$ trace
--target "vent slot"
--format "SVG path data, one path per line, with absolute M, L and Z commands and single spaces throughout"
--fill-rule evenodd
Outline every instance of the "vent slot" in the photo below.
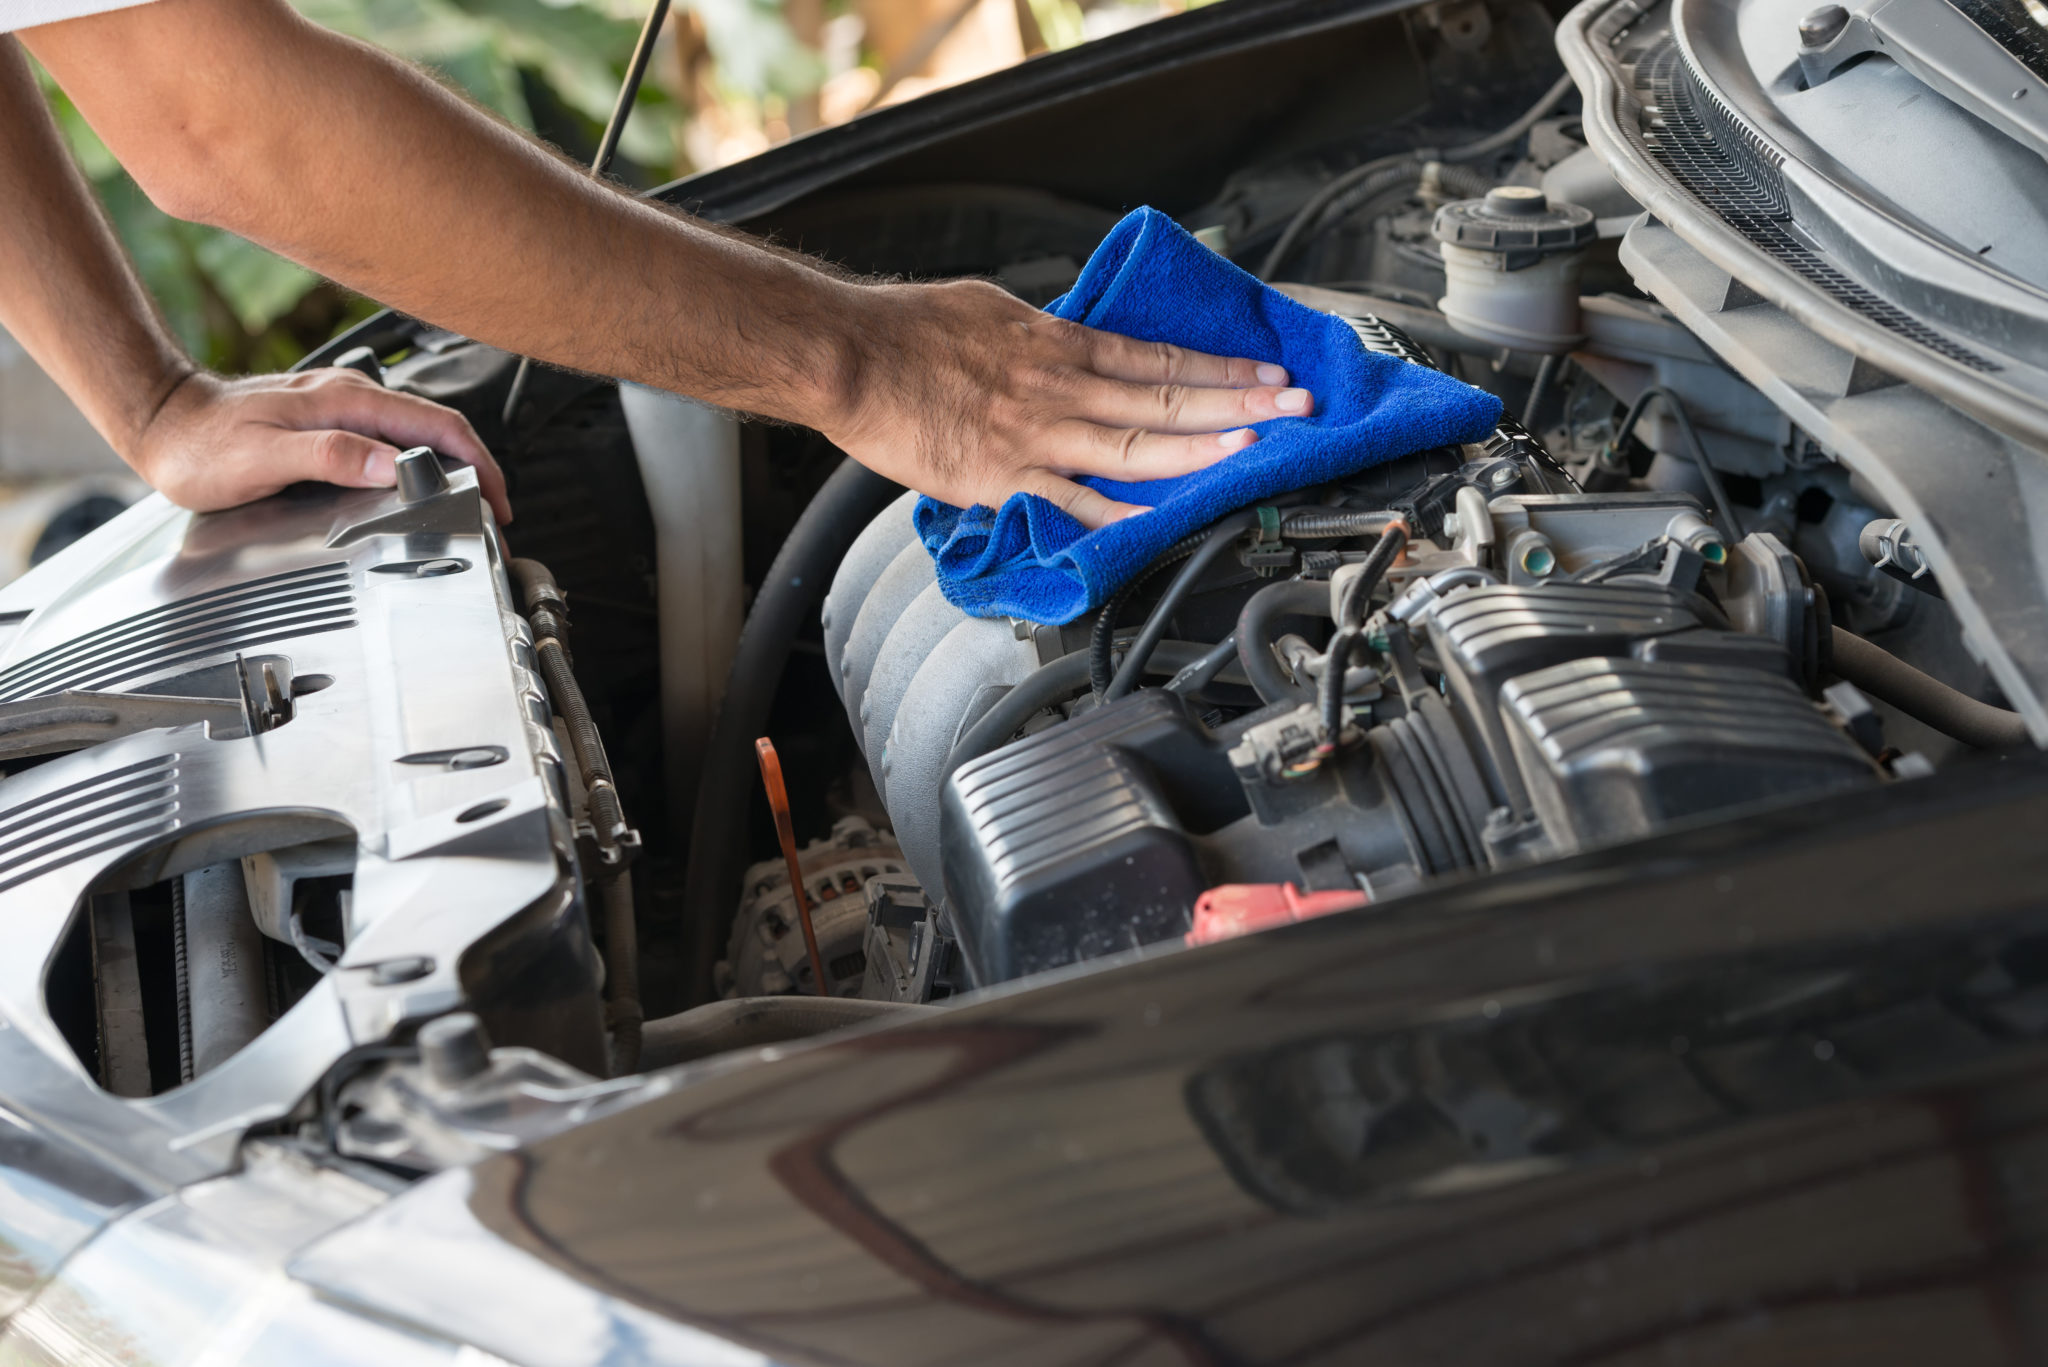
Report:
M 45 794 L 0 812 L 0 893 L 84 858 L 171 831 L 178 825 L 176 754 L 145 760 Z
M 1661 124 L 1643 137 L 1645 149 L 1675 182 L 1747 240 L 1838 303 L 1891 332 L 1960 365 L 1988 374 L 2003 367 L 1915 319 L 1826 261 L 1793 231 L 1779 164 L 1783 159 L 1700 85 L 1674 40 L 1667 37 L 1643 56 L 1636 69 L 1636 96 L 1659 112 Z
M 212 656 L 231 655 L 281 641 L 354 626 L 354 596 L 345 564 L 335 563 L 271 576 L 193 596 L 131 616 L 20 661 L 0 673 L 0 702 L 69 691 L 104 690 Z

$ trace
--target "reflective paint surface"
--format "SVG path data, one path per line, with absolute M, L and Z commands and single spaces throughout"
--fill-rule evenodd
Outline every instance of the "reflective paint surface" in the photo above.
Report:
M 592 1347 L 494 1328 L 499 1308 L 457 1291 L 516 1267 L 532 1318 L 551 1303 L 617 1316 L 622 1301 L 789 1361 L 844 1363 L 1615 1363 L 1644 1361 L 2007 1362 L 2048 1354 L 2032 1251 L 2047 1225 L 2048 858 L 2033 835 L 2048 817 L 2048 772 L 2030 761 L 1762 816 L 1195 951 L 1170 952 L 990 996 L 931 1019 L 663 1078 L 641 1104 L 405 1195 L 299 1260 L 297 1273 L 338 1296 L 426 1317 L 498 1353 L 543 1363 L 604 1360 Z

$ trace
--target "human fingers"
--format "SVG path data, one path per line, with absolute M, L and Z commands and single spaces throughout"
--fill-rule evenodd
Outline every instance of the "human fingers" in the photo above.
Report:
M 1313 397 L 1302 388 L 1215 388 L 1177 384 L 1152 385 L 1085 376 L 1072 382 L 1067 393 L 1056 400 L 1069 415 L 1111 427 L 1127 427 L 1178 435 L 1214 433 L 1282 417 L 1304 417 L 1313 412 Z
M 1170 344 L 1143 341 L 1115 333 L 1082 328 L 1092 370 L 1107 378 L 1142 384 L 1165 384 L 1216 388 L 1285 387 L 1290 378 L 1285 368 L 1274 363 L 1218 356 Z
M 336 369 L 314 373 L 316 383 L 287 393 L 305 396 L 306 410 L 283 417 L 283 425 L 342 428 L 381 439 L 399 448 L 429 446 L 476 469 L 480 490 L 501 525 L 512 518 L 503 472 L 462 413 L 422 397 L 386 389 L 354 371 Z
M 1020 479 L 1018 486 L 1021 491 L 1039 496 L 1054 504 L 1091 530 L 1151 511 L 1144 506 L 1119 502 L 1043 468 L 1029 472 Z M 998 498 L 991 503 L 999 504 L 1002 500 Z
M 316 430 L 297 430 L 266 440 L 260 463 L 251 465 L 252 476 L 267 487 L 244 490 L 235 502 L 261 496 L 299 481 L 317 481 L 350 488 L 387 488 L 395 484 L 395 464 L 400 450 L 390 443 L 343 428 L 333 427 Z
M 1202 470 L 1257 443 L 1257 433 L 1246 427 L 1191 436 L 1164 435 L 1139 428 L 1113 428 L 1094 423 L 1071 421 L 1055 426 L 1042 449 L 1040 463 L 1068 475 L 1091 475 L 1130 483 L 1175 478 Z

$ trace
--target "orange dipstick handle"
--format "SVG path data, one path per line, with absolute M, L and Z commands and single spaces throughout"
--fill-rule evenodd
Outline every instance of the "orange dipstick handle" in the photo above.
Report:
M 801 872 L 789 804 L 778 755 L 772 740 L 764 736 L 756 740 L 757 757 L 782 852 L 784 856 L 814 977 L 815 993 L 820 996 L 831 996 L 831 990 L 826 978 L 815 933 L 810 902 Z

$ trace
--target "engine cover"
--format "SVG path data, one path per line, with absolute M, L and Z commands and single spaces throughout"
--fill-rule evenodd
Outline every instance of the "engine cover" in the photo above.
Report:
M 941 822 L 946 900 L 970 974 L 984 985 L 1184 934 L 1200 892 L 1221 883 L 1293 882 L 1312 889 L 1361 888 L 1382 897 L 1431 874 L 1509 864 L 1633 838 L 1685 818 L 1877 782 L 1873 760 L 1793 682 L 1787 653 L 1773 641 L 1709 626 L 1684 594 L 1651 585 L 1556 585 L 1474 587 L 1446 599 L 1430 628 L 1446 696 L 1423 693 L 1329 766 L 1295 774 L 1285 761 L 1314 727 L 1313 709 L 1276 705 L 1210 729 L 1176 695 L 1155 689 L 1105 707 L 965 764 L 947 781 Z
M 97 1141 L 140 1171 L 202 1176 L 229 1162 L 243 1129 L 285 1113 L 346 1053 L 461 1005 L 479 1011 L 500 1043 L 535 1043 L 594 1073 L 605 1068 L 598 967 L 588 931 L 567 813 L 563 766 L 527 623 L 514 611 L 490 518 L 468 469 L 448 470 L 444 489 L 407 501 L 395 490 L 304 489 L 229 512 L 193 515 L 152 496 L 0 592 L 0 813 L 0 1067 L 13 1086 L 8 1105 Z M 149 994 L 173 957 L 147 937 L 175 916 L 192 937 L 192 1018 L 203 1034 L 207 1010 L 253 1010 L 231 1055 L 187 1061 L 182 1086 L 176 1034 Z M 315 900 L 340 916 L 285 943 Z M 122 966 L 144 1009 L 109 1011 Z M 208 944 L 213 884 L 229 884 L 217 945 Z M 105 1021 L 95 1038 L 94 960 Z M 223 985 L 253 991 L 254 1002 L 222 999 Z

